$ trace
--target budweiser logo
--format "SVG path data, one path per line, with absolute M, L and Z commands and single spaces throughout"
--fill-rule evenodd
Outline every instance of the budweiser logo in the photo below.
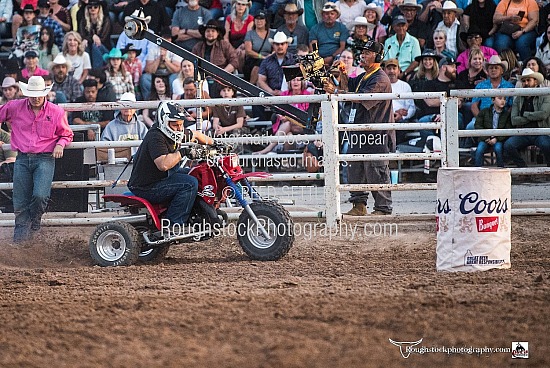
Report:
M 499 218 L 497 217 L 476 217 L 477 228 L 478 232 L 497 232 L 498 230 L 499 222 Z

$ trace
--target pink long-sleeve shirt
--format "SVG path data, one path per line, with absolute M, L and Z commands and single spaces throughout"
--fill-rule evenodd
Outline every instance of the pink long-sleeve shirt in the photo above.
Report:
M 0 121 L 8 121 L 11 125 L 11 149 L 24 153 L 51 153 L 57 144 L 64 147 L 73 141 L 73 133 L 68 123 L 65 112 L 62 108 L 48 101 L 47 100 L 40 111 L 36 116 L 27 97 L 26 99 L 13 100 L 0 107 Z

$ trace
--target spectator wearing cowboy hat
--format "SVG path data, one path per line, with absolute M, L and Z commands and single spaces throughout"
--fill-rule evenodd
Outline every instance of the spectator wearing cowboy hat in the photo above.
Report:
M 123 64 L 123 61 L 127 59 L 127 55 L 122 53 L 120 49 L 112 48 L 109 53 L 103 55 L 103 59 L 106 63 L 106 70 L 107 80 L 110 81 L 113 86 L 117 100 L 119 100 L 123 93 L 130 92 L 134 93 L 134 88 L 132 76 L 126 69 Z
M 79 82 L 68 73 L 71 67 L 71 62 L 66 59 L 62 54 L 58 54 L 54 60 L 49 65 L 49 69 L 53 75 L 53 85 L 52 90 L 56 92 L 59 91 L 64 93 L 68 101 L 73 102 L 79 97 L 82 96 L 82 91 Z
M 419 63 L 414 59 L 422 54 L 418 40 L 407 32 L 408 28 L 408 24 L 403 15 L 397 15 L 392 22 L 392 27 L 395 31 L 395 35 L 392 36 L 385 41 L 385 48 L 387 51 L 385 55 L 385 60 L 395 58 L 399 61 L 402 72 L 400 79 L 413 73 Z
M 199 0 L 187 0 L 187 6 L 177 8 L 174 14 L 171 25 L 172 35 L 175 40 L 175 43 L 189 51 L 200 41 L 202 36 L 198 30 L 199 26 L 206 23 L 212 18 L 211 13 L 209 10 L 199 5 Z
M 277 28 L 277 32 L 283 32 L 287 37 L 291 37 L 293 41 L 288 47 L 288 51 L 293 54 L 297 52 L 296 48 L 298 44 L 302 44 L 307 45 L 309 42 L 309 32 L 307 28 L 298 21 L 299 17 L 303 14 L 304 10 L 297 7 L 296 4 L 290 3 L 283 8 L 279 8 L 279 13 L 284 19 L 285 23 Z
M 72 142 L 73 133 L 69 126 L 64 110 L 45 99 L 51 88 L 45 86 L 43 78 L 38 76 L 34 76 L 29 79 L 29 84 L 19 82 L 23 95 L 28 98 L 11 101 L 0 108 L 0 121 L 6 121 L 11 132 L 11 147 L 19 152 L 14 166 L 13 191 L 13 200 L 15 217 L 14 242 L 18 243 L 30 239 L 31 233 L 39 230 L 42 216 L 46 209 L 50 194 L 55 168 L 55 159 L 63 157 L 65 146 Z
M 545 95 L 539 96 L 515 96 L 513 102 L 511 116 L 512 126 L 522 128 L 550 128 L 550 96 Z M 519 151 L 531 145 L 539 147 L 545 158 L 546 163 L 550 168 L 550 136 L 546 135 L 533 135 L 531 136 L 513 136 L 508 138 L 504 144 L 504 150 L 507 156 L 511 158 L 518 167 L 527 167 L 526 163 L 519 153 Z M 525 68 L 520 78 L 524 88 L 539 88 L 540 84 L 544 81 L 544 77 L 541 73 L 535 72 L 529 68 Z
M 313 27 L 310 31 L 309 39 L 310 43 L 310 49 L 312 51 L 315 43 L 319 51 L 319 55 L 324 59 L 326 65 L 331 65 L 335 58 L 337 58 L 345 48 L 345 45 L 349 35 L 348 29 L 341 23 L 337 21 L 341 14 L 337 4 L 328 1 L 323 7 L 322 12 L 322 21 Z
M 485 60 L 489 60 L 493 55 L 498 55 L 497 51 L 489 47 L 482 45 L 483 40 L 482 36 L 481 31 L 477 25 L 472 25 L 467 32 L 460 32 L 460 37 L 463 42 L 467 45 L 467 49 L 462 52 L 457 58 L 457 61 L 462 62 L 457 71 L 459 73 L 469 68 L 469 62 L 468 62 L 470 50 L 475 47 L 480 48 L 483 54 Z
M 290 66 L 295 64 L 295 59 L 293 55 L 288 52 L 288 46 L 292 41 L 292 39 L 288 37 L 282 32 L 277 32 L 274 37 L 269 39 L 269 42 L 273 45 L 274 51 L 271 55 L 264 59 L 260 65 L 258 80 L 258 86 L 269 93 L 275 96 L 280 96 L 282 89 L 287 89 L 286 82 L 283 87 L 284 75 L 282 66 Z
M 353 34 L 347 39 L 346 43 L 348 47 L 352 52 L 355 65 L 359 65 L 363 47 L 367 41 L 372 38 L 367 34 L 370 28 L 371 31 L 375 26 L 373 23 L 369 23 L 367 19 L 363 16 L 359 16 L 351 23 L 353 27 Z
M 141 53 L 141 49 L 135 48 L 133 44 L 129 43 L 125 48 L 121 50 L 122 54 L 127 56 L 126 60 L 123 61 L 123 65 L 132 77 L 132 79 L 135 89 L 139 86 L 139 82 L 142 74 L 143 67 L 141 62 L 139 58 L 138 58 Z
M 13 77 L 5 77 L 2 83 L 2 96 L 0 99 L 0 105 L 4 105 L 9 101 L 19 98 L 20 92 L 19 85 Z
M 231 73 L 237 68 L 238 64 L 236 52 L 235 50 L 228 41 L 224 39 L 225 32 L 225 28 L 221 25 L 219 21 L 213 19 L 198 28 L 203 40 L 196 44 L 192 52 L 197 55 L 207 60 L 228 72 Z
M 442 14 L 443 20 L 437 24 L 436 29 L 440 29 L 445 30 L 447 34 L 446 49 L 454 53 L 455 56 L 464 50 L 464 47 L 460 41 L 459 35 L 460 27 L 460 23 L 457 18 L 464 13 L 462 9 L 458 8 L 456 4 L 450 0 L 444 2 L 442 7 L 435 9 Z
M 366 35 L 378 42 L 383 44 L 387 38 L 388 34 L 387 33 L 386 28 L 381 22 L 383 11 L 381 7 L 373 3 L 371 3 L 366 6 L 364 13 L 364 17 L 369 24 L 365 26 L 367 26 L 367 31 Z M 356 17 L 354 24 L 355 29 L 353 33 L 357 33 L 357 24 L 358 19 Z M 361 20 L 362 25 L 365 25 L 362 19 Z
M 353 26 L 352 25 L 356 17 L 363 16 L 365 10 L 367 6 L 364 0 L 339 0 L 334 3 L 339 8 L 341 15 L 340 13 L 339 21 L 347 27 L 348 31 L 352 31 Z
M 418 4 L 416 0 L 406 0 L 402 3 L 397 6 L 405 18 L 408 24 L 408 33 L 414 37 L 418 39 L 421 49 L 423 49 L 426 43 L 430 38 L 431 34 L 430 28 L 423 22 L 418 19 L 417 15 L 422 9 L 422 5 Z

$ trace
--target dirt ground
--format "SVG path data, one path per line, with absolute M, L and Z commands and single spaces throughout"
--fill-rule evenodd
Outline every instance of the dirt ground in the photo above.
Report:
M 162 264 L 112 268 L 93 267 L 87 246 L 92 227 L 43 229 L 41 239 L 24 248 L 10 245 L 11 228 L 0 228 L 0 367 L 431 367 L 550 367 L 550 275 L 548 217 L 514 217 L 512 223 L 512 269 L 472 273 L 438 273 L 435 269 L 435 227 L 432 223 L 398 224 L 398 234 L 384 237 L 298 238 L 289 254 L 281 262 L 250 262 L 240 249 L 236 239 L 222 238 L 172 248 Z M 511 348 L 513 341 L 528 342 L 529 359 L 511 359 L 511 353 L 413 353 L 404 360 L 398 347 L 389 342 L 389 338 L 402 342 L 423 340 L 418 347 L 435 348 Z

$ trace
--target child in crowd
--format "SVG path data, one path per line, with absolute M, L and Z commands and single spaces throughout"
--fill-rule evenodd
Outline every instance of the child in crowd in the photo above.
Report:
M 135 86 L 135 95 L 139 96 L 138 90 L 139 88 L 139 83 L 142 73 L 143 69 L 142 64 L 138 57 L 141 53 L 141 49 L 135 48 L 133 44 L 129 42 L 125 48 L 121 50 L 122 54 L 127 55 L 127 59 L 122 62 L 127 71 L 131 74 L 134 86 Z
M 235 136 L 239 136 L 245 120 L 246 116 L 243 106 L 231 106 L 217 105 L 212 107 L 213 115 L 213 119 L 212 123 L 215 136 L 219 137 L 228 135 Z M 236 97 L 236 91 L 234 88 L 227 86 L 222 86 L 220 93 L 221 99 L 230 99 Z
M 497 97 L 492 97 L 493 105 L 480 111 L 475 122 L 475 129 L 508 129 L 512 128 L 510 113 L 510 109 L 506 109 L 506 97 L 502 96 L 495 96 Z M 503 150 L 503 145 L 507 137 L 487 136 L 489 137 L 478 137 L 479 141 L 475 155 L 475 166 L 483 166 L 484 160 L 484 155 L 488 148 L 492 147 L 494 152 L 495 152 L 497 165 L 499 167 L 504 167 Z

